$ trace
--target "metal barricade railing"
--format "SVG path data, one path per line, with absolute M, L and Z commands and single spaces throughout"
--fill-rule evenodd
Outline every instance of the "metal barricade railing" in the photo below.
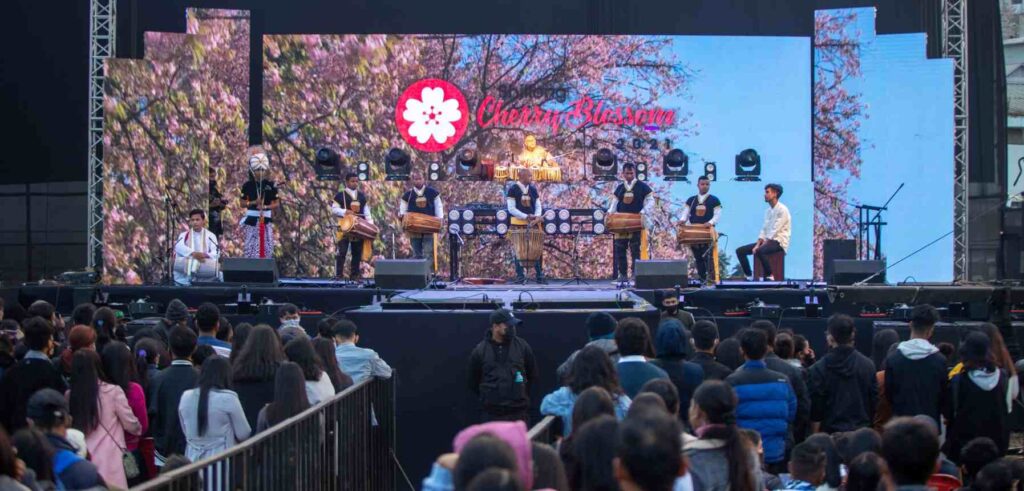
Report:
M 557 428 L 561 424 L 560 417 L 548 415 L 535 425 L 529 429 L 527 436 L 530 441 L 540 443 L 549 444 L 553 443 L 558 435 Z
M 284 490 L 288 491 L 323 490 L 392 490 L 396 488 L 396 461 L 393 457 L 396 439 L 395 382 L 394 377 L 387 379 L 372 378 L 360 382 L 329 399 L 264 431 L 218 455 L 169 472 L 133 489 L 138 490 Z

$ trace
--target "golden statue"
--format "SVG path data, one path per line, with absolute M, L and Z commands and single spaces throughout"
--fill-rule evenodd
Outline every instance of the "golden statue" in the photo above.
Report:
M 553 156 L 542 146 L 537 145 L 536 137 L 529 133 L 524 140 L 524 151 L 518 155 L 518 165 L 534 169 L 545 167 L 559 167 L 555 161 Z

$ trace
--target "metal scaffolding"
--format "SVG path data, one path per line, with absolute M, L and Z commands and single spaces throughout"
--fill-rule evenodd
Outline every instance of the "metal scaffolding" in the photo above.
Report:
M 88 85 L 88 145 L 87 166 L 88 170 L 87 249 L 87 267 L 96 271 L 101 268 L 103 255 L 103 139 L 104 117 L 103 104 L 105 75 L 104 77 L 105 60 L 113 57 L 115 50 L 116 22 L 116 0 L 90 0 L 89 76 Z
M 954 280 L 960 282 L 968 281 L 968 194 L 969 161 L 968 148 L 968 45 L 967 0 L 943 0 L 943 55 L 953 60 L 954 68 L 953 78 L 954 96 L 954 218 Z

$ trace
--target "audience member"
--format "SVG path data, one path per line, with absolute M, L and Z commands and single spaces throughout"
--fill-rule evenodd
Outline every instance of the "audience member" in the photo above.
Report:
M 758 460 L 749 444 L 740 434 L 736 423 L 737 397 L 732 387 L 721 381 L 708 381 L 698 387 L 689 410 L 689 420 L 698 439 L 685 443 L 684 452 L 689 461 L 689 472 L 692 477 L 693 489 L 697 491 L 730 489 L 740 491 L 753 491 L 762 489 Z
M 794 334 L 794 347 L 796 356 L 800 361 L 804 369 L 805 368 L 810 368 L 816 361 L 816 356 L 807 339 L 802 335 L 798 334 Z
M 1013 489 L 1013 472 L 1011 467 L 1006 461 L 995 461 L 983 467 L 976 477 L 971 487 L 971 491 L 1001 491 Z
M 20 430 L 14 434 L 11 440 L 11 447 L 16 450 L 18 458 L 25 463 L 26 473 L 25 486 L 34 490 L 49 490 L 56 489 L 57 485 L 53 475 L 55 451 L 45 435 L 37 429 L 29 427 Z
M 807 438 L 804 443 L 812 445 L 822 451 L 826 457 L 824 478 L 822 486 L 827 489 L 832 490 L 838 490 L 842 484 L 842 475 L 841 468 L 842 460 L 839 454 L 833 438 L 829 435 L 822 433 L 817 433 Z
M 767 471 L 764 459 L 764 450 L 762 438 L 758 432 L 754 430 L 739 428 L 738 430 L 741 436 L 745 438 L 750 447 L 755 451 L 757 468 L 760 472 L 762 484 L 762 488 L 772 490 L 777 489 L 781 489 L 783 485 L 782 481 L 778 476 Z
M 95 464 L 79 456 L 76 449 L 66 438 L 72 420 L 67 399 L 57 391 L 49 388 L 43 388 L 32 395 L 27 402 L 27 417 L 33 427 L 44 434 L 54 453 L 52 460 L 52 472 L 55 484 L 61 489 L 83 489 L 104 488 L 106 484 Z
M 585 325 L 589 342 L 585 346 L 596 346 L 608 354 L 613 364 L 618 362 L 619 356 L 618 348 L 615 342 L 614 336 L 617 325 L 616 319 L 606 312 L 593 312 L 586 318 Z M 581 350 L 576 350 L 557 369 L 558 380 L 564 383 L 569 375 L 575 358 Z
M 166 349 L 158 339 L 148 338 L 144 338 L 137 341 L 134 345 L 135 354 L 136 372 L 138 376 L 139 382 L 147 395 L 150 394 L 150 386 L 153 380 L 160 371 L 160 366 L 166 356 Z
M 192 355 L 191 359 L 195 367 L 200 368 L 200 369 L 206 359 L 215 356 L 219 356 L 213 346 L 207 345 L 198 345 Z
M 490 326 L 483 339 L 471 352 L 468 367 L 468 383 L 470 390 L 478 396 L 483 407 L 483 421 L 528 421 L 528 412 L 530 404 L 529 387 L 540 379 L 531 346 L 523 339 L 517 336 L 515 328 L 520 322 L 508 309 L 498 309 L 490 314 Z M 343 358 L 339 356 L 343 368 L 357 380 L 355 372 L 348 370 Z M 390 377 L 390 368 L 386 371 Z
M 1012 358 L 1006 346 L 1005 341 L 998 327 L 991 323 L 984 323 L 980 325 L 980 330 L 987 335 L 991 342 L 990 355 L 995 364 L 995 367 L 1005 372 L 1007 376 L 1006 397 L 1006 405 L 1008 409 L 1012 408 L 1014 400 L 1018 398 L 1020 394 L 1020 383 L 1017 370 Z
M 951 475 L 960 479 L 960 473 L 957 465 L 948 459 L 941 451 L 941 446 L 938 461 L 938 466 L 937 473 Z M 937 435 L 941 435 L 941 430 L 938 422 L 929 416 L 922 414 L 911 417 L 911 419 L 924 423 L 926 425 Z
M 652 411 L 660 413 L 669 414 L 669 411 L 663 399 L 655 393 L 638 393 L 636 397 L 632 400 L 625 418 L 636 417 Z
M 226 358 L 230 356 L 232 349 L 231 343 L 218 339 L 217 335 L 219 331 L 221 315 L 218 308 L 213 303 L 205 302 L 198 307 L 195 316 L 195 321 L 198 331 L 197 346 L 211 346 L 215 351 L 219 355 Z
M 885 360 L 889 355 L 892 348 L 900 342 L 899 334 L 893 329 L 888 328 L 875 331 L 872 340 L 872 351 L 871 358 L 874 363 L 876 371 L 883 371 L 883 364 Z
M 466 489 L 471 481 L 480 474 L 489 469 L 499 469 L 516 473 L 517 469 L 516 456 L 512 448 L 500 438 L 486 434 L 479 434 L 468 441 L 459 453 L 459 458 L 453 470 L 453 481 L 454 489 L 459 490 Z
M 848 465 L 847 478 L 844 491 L 888 491 L 894 488 L 887 462 L 876 452 L 864 452 L 853 459 Z
M 129 404 L 124 391 L 108 378 L 102 368 L 100 356 L 93 350 L 80 350 L 73 355 L 71 380 L 68 396 L 73 426 L 85 434 L 90 461 L 96 465 L 105 482 L 112 486 L 127 488 L 126 468 L 123 461 L 126 451 L 125 434 L 141 435 L 142 427 Z
M 940 416 L 941 402 L 946 397 L 947 385 L 947 375 L 946 362 L 936 347 L 928 341 L 938 320 L 938 312 L 934 307 L 925 304 L 914 307 L 911 314 L 911 339 L 899 344 L 896 351 L 888 356 L 885 363 L 885 396 L 892 408 L 893 416 L 911 416 L 924 413 L 938 422 Z M 894 474 L 898 476 L 899 471 L 892 469 Z
M 282 344 L 286 344 L 292 339 L 299 337 L 307 338 L 309 337 L 305 330 L 301 325 L 301 319 L 299 309 L 293 304 L 287 303 L 281 305 L 278 310 L 279 323 L 278 332 L 280 336 Z
M 1005 453 L 1009 445 L 1009 409 L 1006 404 L 1007 373 L 997 368 L 990 356 L 991 342 L 983 332 L 970 332 L 960 345 L 960 356 L 964 369 L 950 380 L 949 398 L 945 402 L 944 412 L 949 422 L 943 451 L 953 462 L 959 462 L 959 450 L 969 441 L 978 437 L 988 437 L 995 442 L 1001 453 Z
M 676 318 L 666 318 L 661 321 L 654 341 L 657 358 L 651 362 L 667 373 L 671 382 L 677 389 L 679 400 L 683 406 L 688 407 L 694 390 L 703 382 L 704 376 L 702 366 L 685 360 L 687 350 L 692 348 L 690 338 Z M 680 415 L 682 424 L 687 425 L 686 414 Z
M 730 370 L 730 375 L 741 366 L 743 365 L 744 361 L 742 353 L 740 349 L 740 344 L 738 337 L 742 330 L 736 333 L 736 336 L 727 338 L 719 342 L 715 350 L 715 360 Z
M 229 358 L 233 365 L 236 361 L 237 357 L 244 346 L 247 339 L 253 328 L 251 324 L 243 322 L 234 327 L 234 330 L 232 342 L 232 352 Z
M 667 380 L 663 379 L 654 379 L 646 383 L 639 391 L 638 397 L 645 393 L 650 393 L 659 397 L 669 413 L 678 417 L 682 407 L 679 394 L 674 384 Z M 689 402 L 685 406 L 689 408 Z
M 562 421 L 563 432 L 565 436 L 572 434 L 574 407 L 580 394 L 592 387 L 601 387 L 614 399 L 615 414 L 619 419 L 624 418 L 630 404 L 630 400 L 620 387 L 615 369 L 605 351 L 596 346 L 585 346 L 576 357 L 566 385 L 549 394 L 543 398 L 540 408 L 541 414 L 559 416 Z
M 109 379 L 111 383 L 121 388 L 125 395 L 132 412 L 139 422 L 142 429 L 138 435 L 128 432 L 124 433 L 125 448 L 132 456 L 141 472 L 138 476 L 128 476 L 129 484 L 138 484 L 144 481 L 149 477 L 145 472 L 146 466 L 142 465 L 145 461 L 139 449 L 141 438 L 148 430 L 149 424 L 145 394 L 143 388 L 138 382 L 139 378 L 136 374 L 136 366 L 130 348 L 125 344 L 119 341 L 111 341 L 104 349 L 101 356 L 103 370 Z
M 251 433 L 251 428 L 247 421 L 237 394 L 230 389 L 232 377 L 231 364 L 226 358 L 215 355 L 206 361 L 200 372 L 197 387 L 186 391 L 182 394 L 178 408 L 182 429 L 187 442 L 185 456 L 193 462 L 219 454 L 249 437 Z
M 71 325 L 74 326 L 82 325 L 91 326 L 97 309 L 95 305 L 91 303 L 80 303 L 72 310 L 71 319 Z
M 802 491 L 812 491 L 825 482 L 826 466 L 826 455 L 820 448 L 808 442 L 804 442 L 795 446 L 792 451 L 788 467 L 790 476 L 790 480 L 786 483 L 785 490 Z
M 776 336 L 774 344 L 774 352 L 778 357 L 798 369 L 803 368 L 802 362 L 796 357 L 795 346 L 792 333 L 779 331 Z
M 810 422 L 811 400 L 806 381 L 806 369 L 795 367 L 786 361 L 778 357 L 774 352 L 774 345 L 777 332 L 776 326 L 770 321 L 762 319 L 753 322 L 749 328 L 761 330 L 767 337 L 767 352 L 763 360 L 768 369 L 781 373 L 786 376 L 797 400 L 797 412 L 794 420 L 791 424 L 786 442 L 786 448 L 791 449 L 794 443 L 803 440 L 810 432 Z
M 26 318 L 36 317 L 40 317 L 47 321 L 51 327 L 55 342 L 59 342 L 64 340 L 66 336 L 64 318 L 56 311 L 55 306 L 44 300 L 35 300 L 28 308 L 26 314 Z
M 335 345 L 332 337 L 318 337 L 312 340 L 312 345 L 316 353 L 323 365 L 323 370 L 328 376 L 335 393 L 339 393 L 345 389 L 353 385 L 353 381 L 351 377 L 341 371 L 335 356 Z
M 54 346 L 52 324 L 43 318 L 36 316 L 25 321 L 23 328 L 24 335 L 23 343 L 27 350 L 23 358 L 5 371 L 0 383 L 0 424 L 11 432 L 26 426 L 26 404 L 33 393 L 42 388 L 49 388 L 62 392 L 67 388 L 58 368 L 50 360 Z
M 861 454 L 866 452 L 881 453 L 881 437 L 878 432 L 871 428 L 861 428 L 856 430 L 848 432 L 832 435 L 840 458 L 845 465 L 849 466 L 854 459 Z
M 827 341 L 831 349 L 829 353 L 816 362 L 807 373 L 812 403 L 811 419 L 813 432 L 833 433 L 849 431 L 870 426 L 873 420 L 878 398 L 877 382 L 873 362 L 854 348 L 855 326 L 852 318 L 841 313 L 830 317 L 827 322 Z
M 680 307 L 680 302 L 679 293 L 673 289 L 671 290 L 663 290 L 656 292 L 662 297 L 660 307 L 661 307 L 660 322 L 669 319 L 674 319 L 680 322 L 685 332 L 689 335 L 689 331 L 695 324 L 695 319 L 693 315 Z M 687 355 L 691 354 L 688 347 Z
M 60 368 L 62 375 L 66 378 L 71 376 L 71 362 L 73 354 L 81 349 L 86 349 L 97 350 L 97 335 L 95 330 L 88 325 L 75 325 L 69 332 L 67 342 L 67 346 L 60 355 Z
M 580 426 L 574 437 L 570 451 L 573 460 L 566 467 L 570 489 L 577 490 L 615 490 L 619 489 L 614 470 L 614 462 L 616 457 L 619 422 L 612 416 L 600 416 Z
M 32 472 L 26 468 L 25 462 L 19 459 L 15 449 L 12 444 L 11 440 L 4 429 L 0 426 L 0 489 L 14 491 L 27 491 L 31 489 L 24 484 L 27 472 Z M 29 482 L 34 483 L 34 474 Z
M 467 487 L 467 491 L 518 491 L 523 490 L 521 483 L 516 479 L 514 471 L 499 467 L 490 467 L 474 477 Z
M 738 426 L 758 431 L 763 438 L 765 453 L 765 461 L 770 471 L 777 473 L 785 467 L 786 440 L 797 411 L 797 400 L 786 376 L 778 372 L 768 369 L 763 360 L 767 352 L 767 336 L 762 329 L 746 329 L 741 332 L 741 349 L 747 361 L 733 374 L 725 380 L 736 390 L 738 398 Z
M 669 379 L 668 374 L 662 369 L 649 361 L 646 356 L 650 354 L 651 340 L 649 329 L 644 321 L 635 317 L 630 317 L 619 321 L 615 334 L 615 341 L 621 356 L 617 364 L 617 369 L 620 382 L 625 393 L 628 397 L 633 398 L 647 381 L 658 378 Z
M 290 361 L 299 365 L 304 374 L 307 397 L 311 405 L 315 405 L 332 397 L 335 393 L 334 388 L 328 375 L 322 368 L 322 362 L 316 354 L 308 337 L 295 337 L 285 345 L 285 355 Z
M 232 343 L 234 339 L 234 328 L 229 319 L 222 315 L 219 317 L 218 330 L 217 328 L 216 338 L 226 343 L 233 349 Z
M 191 361 L 191 356 L 196 346 L 196 335 L 191 329 L 178 325 L 172 328 L 168 335 L 172 360 L 170 366 L 158 373 L 150 382 L 150 392 L 147 397 L 151 428 L 155 441 L 156 450 L 163 456 L 185 453 L 186 442 L 178 416 L 179 403 L 184 392 L 195 387 L 199 376 Z
M 257 419 L 256 432 L 261 432 L 285 420 L 302 412 L 311 407 L 305 388 L 305 378 L 301 367 L 293 362 L 283 362 L 277 370 L 274 385 L 274 400 L 263 407 L 259 412 Z
M 260 410 L 274 399 L 275 375 L 285 357 L 277 333 L 269 326 L 262 324 L 253 327 L 242 346 L 237 346 L 233 352 L 239 354 L 233 363 L 233 388 L 238 396 L 250 427 L 256 427 Z
M 607 416 L 616 417 L 615 405 L 609 392 L 601 387 L 593 386 L 580 393 L 573 406 L 572 415 L 572 425 L 573 431 L 563 438 L 559 447 L 559 455 L 567 472 L 578 468 L 571 450 L 576 437 L 584 424 L 601 416 Z
M 335 356 L 341 370 L 352 378 L 356 384 L 367 378 L 372 377 L 390 378 L 393 370 L 374 350 L 357 346 L 360 337 L 358 327 L 351 320 L 341 319 L 334 327 Z M 526 344 L 525 341 L 519 340 L 512 345 Z M 532 350 L 530 354 L 532 361 Z
M 496 461 L 494 457 L 486 458 L 482 453 L 484 449 L 472 448 L 467 451 L 470 442 L 481 435 L 498 439 L 512 449 L 514 459 L 510 464 L 508 460 L 503 461 L 505 468 L 516 471 L 519 479 L 525 489 L 533 489 L 533 480 L 532 447 L 528 438 L 526 424 L 521 421 L 502 421 L 470 426 L 458 433 L 453 442 L 454 452 L 442 455 L 433 466 L 430 474 L 423 482 L 422 491 L 445 491 L 453 489 L 462 489 L 457 484 L 453 485 L 455 472 L 465 476 L 473 473 L 473 469 Z
M 888 423 L 883 433 L 882 450 L 898 489 L 911 490 L 923 489 L 929 478 L 936 469 L 939 455 L 939 439 L 934 429 L 925 423 L 911 418 L 898 417 Z
M 96 351 L 101 353 L 105 346 L 113 340 L 125 340 L 117 338 L 118 328 L 118 321 L 115 313 L 110 307 L 101 307 L 95 311 L 91 324 L 96 333 Z
M 619 426 L 619 436 L 616 448 L 616 457 L 613 461 L 615 476 L 623 491 L 671 491 L 677 479 L 685 474 L 687 469 L 680 438 L 681 429 L 677 419 L 661 412 L 650 411 L 636 417 L 626 418 Z
M 719 334 L 717 326 L 709 321 L 704 320 L 696 322 L 692 330 L 692 342 L 696 351 L 690 360 L 702 367 L 705 380 L 724 380 L 734 370 L 715 360 L 715 351 L 719 343 Z
M 990 463 L 997 461 L 1001 457 L 1003 453 L 992 439 L 984 437 L 978 437 L 966 443 L 959 452 L 959 467 L 962 477 L 962 483 L 966 486 L 971 485 L 980 470 Z
M 320 319 L 317 323 L 317 337 L 333 341 L 333 329 L 339 319 L 329 316 Z
M 957 348 L 952 343 L 946 342 L 941 342 L 936 345 L 939 350 L 939 352 L 946 359 L 947 367 L 951 370 L 958 365 L 959 361 L 956 355 Z
M 168 304 L 163 318 L 159 327 L 155 332 L 165 344 L 170 344 L 169 338 L 170 334 L 174 327 L 179 326 L 192 330 L 191 320 L 187 306 L 180 299 L 172 299 Z

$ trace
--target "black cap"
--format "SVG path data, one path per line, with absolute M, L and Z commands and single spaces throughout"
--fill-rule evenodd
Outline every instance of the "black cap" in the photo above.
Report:
M 50 426 L 60 421 L 69 414 L 68 403 L 64 396 L 55 390 L 49 388 L 45 388 L 37 391 L 29 398 L 26 409 L 26 415 L 28 418 L 43 424 L 45 426 Z
M 505 323 L 510 326 L 514 326 L 520 324 L 521 320 L 515 317 L 511 311 L 503 308 L 504 309 L 497 309 L 490 314 L 490 322 L 492 325 L 501 323 Z

